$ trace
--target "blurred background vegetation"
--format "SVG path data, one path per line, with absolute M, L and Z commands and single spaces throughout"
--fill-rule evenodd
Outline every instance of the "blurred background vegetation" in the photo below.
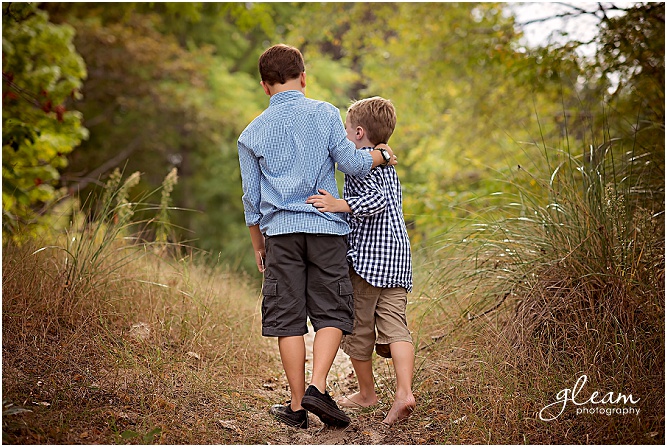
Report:
M 257 283 L 259 279 L 243 217 L 236 139 L 245 126 L 269 104 L 260 86 L 256 60 L 265 48 L 280 41 L 299 47 L 306 58 L 309 97 L 330 101 L 344 113 L 351 100 L 378 94 L 394 101 L 399 121 L 390 144 L 399 157 L 405 214 L 414 253 L 415 288 L 407 308 L 419 361 L 414 384 L 421 403 L 408 434 L 428 426 L 428 443 L 637 443 L 664 444 L 665 139 L 664 94 L 664 3 L 548 3 L 537 17 L 527 17 L 515 3 L 61 3 L 3 3 L 2 178 L 3 294 L 3 392 L 17 403 L 36 399 L 24 373 L 42 383 L 45 351 L 60 355 L 54 339 L 96 347 L 113 346 L 142 320 L 155 330 L 155 344 L 141 347 L 160 360 L 146 368 L 159 375 L 163 358 L 210 358 L 211 401 L 225 400 L 217 387 L 248 387 L 239 406 L 257 406 L 256 418 L 263 421 L 266 401 L 256 402 L 254 380 L 241 385 L 224 382 L 253 375 L 257 364 L 270 365 L 271 350 L 257 349 Z M 536 412 L 583 373 L 589 376 L 591 388 L 640 396 L 640 418 L 563 417 L 557 425 L 540 423 Z M 55 359 L 51 370 L 62 374 L 63 403 L 39 414 L 48 419 L 37 438 L 24 438 L 22 422 L 9 427 L 8 443 L 64 439 L 81 443 L 66 426 L 57 436 L 40 433 L 65 406 L 87 436 L 90 425 L 67 371 L 102 370 L 97 358 Z M 186 433 L 193 424 L 185 420 L 161 442 L 265 443 L 262 429 L 208 438 Z M 585 23 L 589 33 L 566 34 L 572 26 L 555 27 L 554 38 L 528 44 L 525 34 L 530 26 L 554 29 L 554 23 Z M 137 407 L 148 435 L 158 426 L 167 434 L 173 411 L 154 416 Z M 129 360 L 143 365 L 144 351 L 100 355 L 110 371 Z M 195 376 L 182 408 L 195 412 L 200 378 Z M 124 439 L 125 432 L 104 430 L 99 436 L 102 443 Z M 157 398 L 153 386 L 146 386 L 144 397 L 151 402 Z M 276 444 L 304 443 L 302 438 L 271 440 Z M 410 439 L 386 438 L 384 444 L 415 443 Z M 174 387 L 168 384 L 160 392 L 170 396 Z M 31 374 L 23 363 L 36 362 Z M 220 383 L 220 368 L 230 372 Z
M 247 123 L 265 108 L 269 100 L 258 86 L 257 58 L 267 46 L 281 41 L 301 48 L 309 75 L 308 96 L 332 102 L 344 111 L 351 100 L 377 94 L 392 99 L 398 111 L 398 126 L 390 144 L 402 158 L 398 168 L 404 188 L 404 210 L 414 248 L 429 247 L 462 218 L 474 220 L 503 203 L 508 181 L 522 168 L 536 176 L 549 168 L 548 161 L 566 148 L 571 155 L 591 163 L 605 143 L 617 158 L 641 157 L 644 182 L 655 205 L 664 202 L 664 3 L 644 3 L 566 8 L 564 17 L 593 16 L 599 21 L 599 30 L 590 43 L 568 39 L 529 48 L 507 3 L 61 3 L 3 3 L 3 239 L 33 237 L 63 221 L 81 203 L 96 207 L 88 198 L 93 188 L 106 182 L 113 171 L 141 172 L 141 181 L 132 193 L 138 196 L 156 189 L 173 166 L 178 169 L 179 185 L 172 194 L 171 239 L 217 254 L 235 269 L 253 266 L 243 218 L 236 138 Z M 595 43 L 595 53 L 583 57 L 578 48 Z M 530 148 L 543 143 L 548 147 L 538 157 Z M 529 175 L 519 181 L 535 186 Z M 147 241 L 156 235 L 144 231 Z

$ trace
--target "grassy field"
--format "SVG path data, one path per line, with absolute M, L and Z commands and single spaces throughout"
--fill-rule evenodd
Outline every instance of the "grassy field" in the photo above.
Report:
M 512 180 L 517 190 L 504 207 L 477 213 L 414 249 L 415 289 L 409 296 L 408 317 L 417 352 L 413 387 L 418 406 L 410 419 L 388 428 L 380 424 L 392 402 L 393 368 L 389 360 L 376 358 L 376 386 L 381 399 L 379 405 L 353 414 L 352 424 L 344 430 L 326 428 L 313 416 L 308 430 L 289 429 L 272 420 L 267 412 L 271 405 L 290 399 L 275 340 L 260 337 L 260 277 L 230 272 L 221 258 L 168 244 L 165 222 L 161 219 L 155 243 L 131 236 L 133 212 L 139 208 L 127 201 L 127 184 L 117 177 L 106 191 L 102 212 L 90 219 L 74 214 L 69 228 L 24 243 L 2 242 L 2 350 L 3 444 L 532 444 L 664 444 L 665 440 L 665 255 L 664 204 L 659 193 L 664 178 L 631 161 L 606 172 L 604 164 L 591 168 L 564 154 L 545 181 L 519 168 Z M 354 376 L 348 360 L 341 353 L 333 367 L 328 386 L 335 397 L 354 391 Z M 160 210 L 168 207 L 168 187 L 164 190 Z
M 308 430 L 287 429 L 267 417 L 268 407 L 289 397 L 274 341 L 260 337 L 259 288 L 257 279 L 228 274 L 223 267 L 206 267 L 192 256 L 179 259 L 115 241 L 103 249 L 108 253 L 97 267 L 104 274 L 68 278 L 69 251 L 5 244 L 3 254 L 3 444 L 153 444 L 499 444 L 540 443 L 587 444 L 664 443 L 664 342 L 661 300 L 649 297 L 630 312 L 634 333 L 601 333 L 602 320 L 586 318 L 584 309 L 569 308 L 566 302 L 579 292 L 561 285 L 562 293 L 548 296 L 555 277 L 529 286 L 541 289 L 529 306 L 526 289 L 497 297 L 501 305 L 485 315 L 479 305 L 480 283 L 460 271 L 474 268 L 474 257 L 448 257 L 450 266 L 417 255 L 417 288 L 410 298 L 410 322 L 418 349 L 414 388 L 418 406 L 410 420 L 387 429 L 380 422 L 391 403 L 393 375 L 389 361 L 377 359 L 380 406 L 355 414 L 352 425 L 343 431 L 325 428 L 315 419 Z M 541 421 L 538 414 L 564 388 L 572 388 L 581 373 L 590 379 L 579 400 L 588 399 L 593 391 L 631 394 L 638 399 L 639 415 L 581 415 L 572 403 L 555 421 Z M 354 382 L 349 367 L 341 363 L 329 384 L 335 396 L 351 391 Z M 551 299 L 549 306 L 539 306 L 537 299 Z M 532 315 L 539 309 L 550 318 Z

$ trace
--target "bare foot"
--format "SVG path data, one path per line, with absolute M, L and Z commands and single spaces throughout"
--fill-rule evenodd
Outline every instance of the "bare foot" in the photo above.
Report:
M 340 398 L 337 402 L 339 406 L 347 408 L 366 408 L 378 404 L 378 399 L 376 395 L 374 395 L 370 398 L 363 399 L 359 392 L 348 396 L 344 396 Z
M 383 421 L 384 424 L 391 425 L 401 420 L 408 418 L 415 408 L 416 404 L 415 400 L 413 396 L 409 396 L 406 400 L 395 400 L 387 416 Z

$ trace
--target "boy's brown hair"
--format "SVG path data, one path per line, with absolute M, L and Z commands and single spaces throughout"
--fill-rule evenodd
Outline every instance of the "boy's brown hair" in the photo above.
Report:
M 297 48 L 283 44 L 277 44 L 267 49 L 260 57 L 258 62 L 260 75 L 262 81 L 269 85 L 273 85 L 277 83 L 282 84 L 289 80 L 297 78 L 305 71 L 305 65 L 303 57 L 301 53 Z
M 346 118 L 352 127 L 362 127 L 371 143 L 375 145 L 382 143 L 387 143 L 395 128 L 396 122 L 396 114 L 393 104 L 389 100 L 377 96 L 353 102 L 348 109 Z

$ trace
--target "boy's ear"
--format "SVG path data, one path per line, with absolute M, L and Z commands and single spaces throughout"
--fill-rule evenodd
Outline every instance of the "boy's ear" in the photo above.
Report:
M 364 138 L 365 132 L 363 128 L 364 127 L 358 126 L 356 128 L 355 135 L 358 140 L 360 140 Z
M 305 71 L 301 73 L 300 77 L 301 87 L 304 88 L 306 87 L 306 75 Z
M 260 85 L 262 86 L 264 91 L 265 91 L 266 95 L 267 95 L 271 96 L 271 92 L 268 85 L 264 81 L 260 81 Z

